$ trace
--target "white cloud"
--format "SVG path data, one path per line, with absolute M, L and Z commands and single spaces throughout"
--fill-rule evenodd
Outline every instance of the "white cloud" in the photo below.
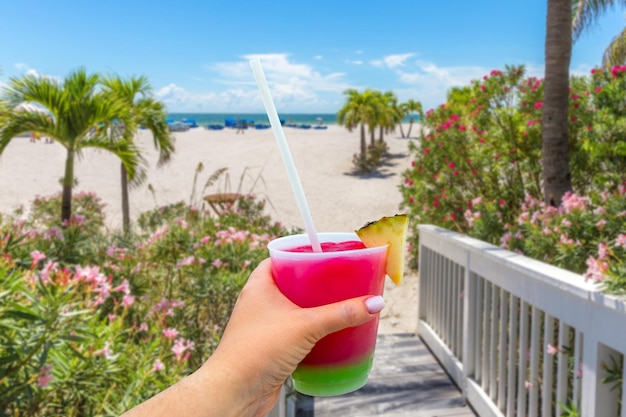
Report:
M 451 88 L 469 85 L 471 81 L 479 79 L 488 74 L 494 68 L 477 66 L 439 66 L 435 63 L 423 60 L 418 60 L 413 63 L 407 63 L 400 69 L 394 70 L 398 80 L 405 87 L 394 90 L 400 102 L 410 99 L 421 101 L 425 109 L 435 107 L 445 102 L 447 93 Z M 544 65 L 526 64 L 526 76 L 544 77 Z M 588 74 L 587 68 L 572 69 L 572 75 L 579 75 Z
M 34 69 L 29 67 L 27 64 L 23 63 L 17 63 L 13 66 L 17 69 L 26 75 L 39 76 L 39 72 Z
M 488 73 L 489 69 L 482 67 L 474 66 L 440 67 L 432 62 L 419 60 L 412 64 L 404 65 L 403 70 L 395 70 L 398 80 L 406 87 L 395 90 L 401 103 L 409 99 L 420 100 L 426 109 L 437 106 L 445 101 L 447 92 L 453 87 L 468 85 L 471 80 L 477 79 Z
M 344 80 L 346 74 L 339 72 L 323 74 L 315 70 L 311 65 L 294 62 L 287 54 L 278 53 L 276 54 L 252 54 L 243 56 L 241 61 L 216 63 L 205 68 L 218 76 L 211 81 L 214 85 L 213 91 L 222 90 L 218 93 L 193 93 L 175 84 L 171 84 L 158 90 L 155 95 L 166 104 L 171 111 L 223 111 L 262 112 L 264 108 L 248 60 L 260 59 L 274 101 L 279 112 L 335 112 L 337 107 L 337 98 L 343 91 L 352 86 Z
M 405 54 L 391 55 L 384 57 L 383 61 L 387 67 L 392 69 L 400 66 L 404 66 L 405 61 L 409 58 L 415 55 L 414 53 L 407 53 Z

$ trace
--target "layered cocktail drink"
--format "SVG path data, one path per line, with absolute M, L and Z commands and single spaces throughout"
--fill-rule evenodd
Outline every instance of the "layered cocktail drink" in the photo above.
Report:
M 268 247 L 272 261 L 272 274 L 277 285 L 283 294 L 300 307 L 314 307 L 364 295 L 382 295 L 384 286 L 387 246 L 366 248 L 355 233 L 319 233 L 319 238 L 323 252 L 313 252 L 307 235 L 296 235 L 279 238 L 269 243 Z M 378 315 L 371 320 L 360 326 L 343 330 L 327 336 L 318 342 L 310 353 L 300 364 L 292 376 L 295 389 L 304 394 L 318 396 L 341 395 L 361 388 L 367 381 L 373 359 L 378 326 Z

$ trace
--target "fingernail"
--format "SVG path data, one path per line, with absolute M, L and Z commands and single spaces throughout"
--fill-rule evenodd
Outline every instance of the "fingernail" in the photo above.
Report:
M 385 302 L 382 296 L 373 296 L 375 297 L 368 298 L 365 302 L 366 307 L 369 313 L 372 314 L 380 312 L 385 306 Z

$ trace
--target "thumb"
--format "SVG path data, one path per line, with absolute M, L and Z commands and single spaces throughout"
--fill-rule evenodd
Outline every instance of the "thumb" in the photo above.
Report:
M 310 309 L 316 318 L 315 322 L 318 326 L 317 330 L 320 338 L 332 333 L 351 327 L 355 327 L 365 323 L 375 317 L 385 307 L 385 302 L 382 296 L 363 296 L 313 308 Z

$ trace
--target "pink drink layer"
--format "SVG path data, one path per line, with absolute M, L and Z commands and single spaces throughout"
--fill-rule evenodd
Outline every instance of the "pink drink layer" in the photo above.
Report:
M 323 242 L 320 244 L 323 252 L 335 252 L 351 250 L 364 249 L 365 245 L 360 241 L 346 241 L 344 242 Z M 303 245 L 290 249 L 286 249 L 286 251 L 291 252 L 300 252 L 298 253 L 307 252 L 313 252 L 311 245 Z
M 365 255 L 367 251 L 361 241 L 346 241 L 342 242 L 321 242 L 323 252 L 346 252 L 333 258 L 321 260 L 312 255 L 311 259 L 288 259 L 272 258 L 273 276 L 282 293 L 300 307 L 313 307 L 365 295 L 381 295 L 383 290 L 385 271 L 386 251 Z M 360 326 L 334 333 L 320 340 L 301 364 L 305 366 L 336 365 L 344 366 L 357 364 L 372 355 L 375 347 L 378 319 L 376 318 Z M 311 245 L 284 249 L 285 252 L 312 252 Z

